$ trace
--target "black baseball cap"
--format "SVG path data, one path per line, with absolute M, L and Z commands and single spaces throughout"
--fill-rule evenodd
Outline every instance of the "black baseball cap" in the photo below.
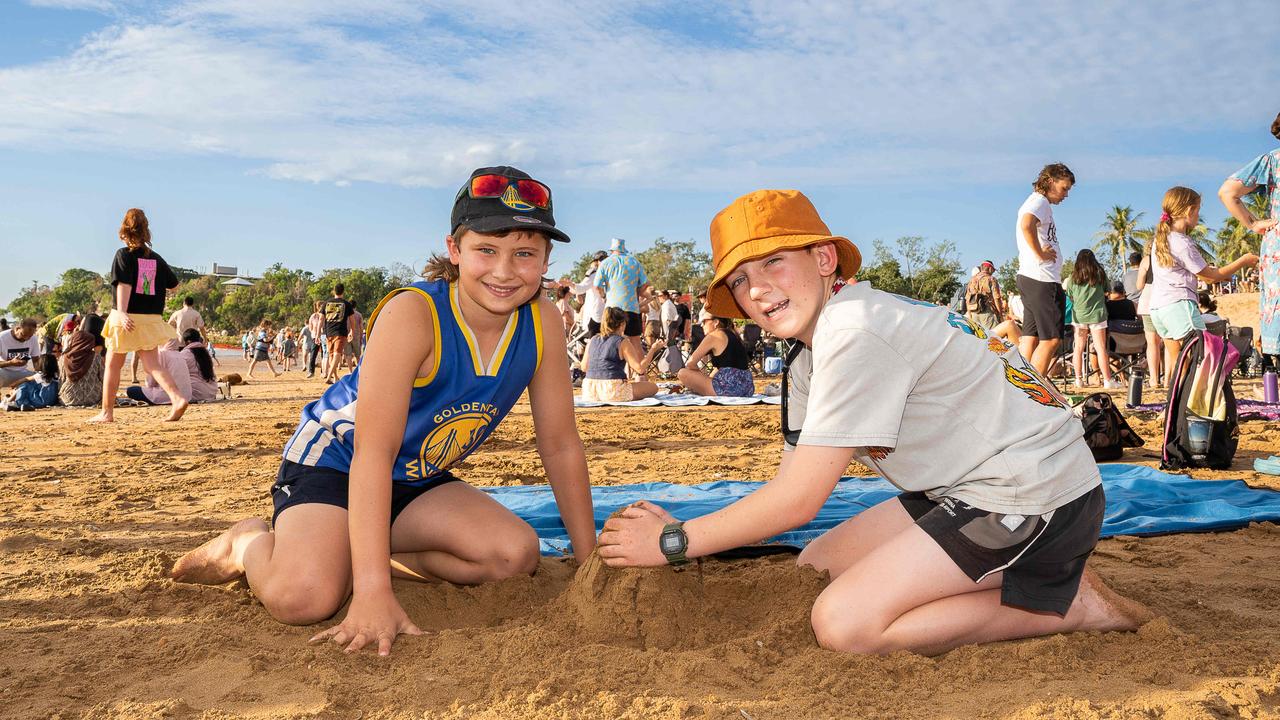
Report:
M 514 230 L 539 231 L 558 241 L 570 242 L 569 236 L 555 227 L 549 187 L 547 209 L 542 209 L 523 202 L 511 203 L 506 196 L 474 198 L 470 193 L 471 181 L 480 175 L 499 175 L 513 180 L 535 180 L 530 175 L 516 168 L 508 166 L 482 167 L 473 171 L 456 196 L 451 216 L 451 233 L 456 233 L 461 224 L 479 233 L 495 233 Z M 546 187 L 545 183 L 535 181 Z

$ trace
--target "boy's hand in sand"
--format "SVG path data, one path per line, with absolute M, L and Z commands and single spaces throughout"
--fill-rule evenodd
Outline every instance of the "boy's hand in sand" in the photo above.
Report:
M 645 566 L 649 567 L 665 565 L 667 561 L 659 546 L 659 539 L 665 525 L 678 521 L 673 516 L 658 505 L 645 501 L 640 501 L 625 508 L 607 520 L 598 541 L 598 551 L 605 564 L 612 567 L 635 566 Z
M 424 633 L 409 619 L 392 592 L 371 594 L 353 595 L 347 615 L 340 624 L 319 633 L 311 638 L 309 643 L 329 639 L 340 645 L 346 644 L 345 653 L 357 652 L 367 645 L 376 641 L 378 654 L 382 656 L 388 656 L 392 645 L 398 634 L 419 635 Z

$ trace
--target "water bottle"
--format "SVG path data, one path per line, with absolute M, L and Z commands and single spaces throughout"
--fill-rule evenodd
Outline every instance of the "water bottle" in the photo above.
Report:
M 1263 374 L 1264 402 L 1275 404 L 1280 401 L 1278 397 L 1277 384 L 1277 374 L 1273 371 L 1268 371 Z
M 1130 381 L 1127 398 L 1127 406 L 1131 408 L 1142 404 L 1143 376 L 1143 370 L 1139 368 L 1134 368 L 1131 373 Z

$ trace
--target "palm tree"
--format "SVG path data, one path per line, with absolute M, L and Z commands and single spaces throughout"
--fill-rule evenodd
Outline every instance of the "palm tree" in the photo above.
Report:
M 1104 258 L 1109 277 L 1120 277 L 1124 267 L 1124 259 L 1130 252 L 1142 250 L 1142 244 L 1136 236 L 1139 221 L 1145 213 L 1139 212 L 1135 214 L 1131 206 L 1120 206 L 1116 205 L 1108 212 L 1099 232 L 1094 235 L 1097 241 L 1093 249 Z

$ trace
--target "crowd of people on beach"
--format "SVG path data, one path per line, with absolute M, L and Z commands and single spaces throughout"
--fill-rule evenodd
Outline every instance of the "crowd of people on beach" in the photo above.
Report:
M 1206 262 L 1189 235 L 1200 219 L 1201 195 L 1183 186 L 1166 191 L 1154 235 L 1120 282 L 1111 284 L 1091 251 L 1080 251 L 1067 278 L 1053 212 L 1077 182 L 1067 165 L 1044 166 L 1016 217 L 1017 294 L 1006 296 L 984 262 L 966 285 L 962 313 L 892 294 L 855 280 L 862 261 L 857 245 L 830 230 L 808 198 L 796 190 L 760 190 L 741 196 L 714 216 L 710 225 L 714 275 L 694 308 L 682 293 L 654 291 L 645 269 L 620 238 L 595 256 L 582 280 L 546 281 L 552 248 L 571 239 L 555 222 L 549 186 L 512 166 L 478 168 L 456 194 L 443 254 L 432 257 L 420 281 L 391 292 L 365 322 L 338 284 L 298 331 L 276 332 L 270 318 L 243 335 L 246 359 L 288 372 L 301 349 L 310 377 L 322 357 L 323 394 L 303 408 L 271 489 L 272 521 L 248 517 L 179 559 L 171 573 L 179 581 L 214 585 L 243 577 L 270 615 L 288 624 L 326 621 L 351 598 L 345 617 L 313 638 L 387 654 L 399 635 L 421 633 L 392 592 L 391 578 L 476 584 L 537 570 L 539 537 L 528 523 L 454 474 L 527 392 L 537 451 L 579 563 L 595 552 L 609 567 L 673 565 L 762 541 L 811 520 L 854 459 L 899 488 L 902 494 L 854 516 L 805 547 L 797 561 L 831 574 L 810 615 L 820 646 L 856 653 L 940 653 L 961 645 L 1081 630 L 1134 630 L 1151 612 L 1113 592 L 1086 567 L 1099 535 L 1105 503 L 1100 474 L 1068 401 L 1048 377 L 1069 326 L 1079 373 L 1087 341 L 1097 350 L 1103 385 L 1113 386 L 1106 350 L 1108 322 L 1126 319 L 1154 339 L 1166 384 L 1182 342 L 1207 328 L 1197 282 L 1220 283 L 1260 262 L 1251 252 L 1219 268 Z M 638 399 L 658 391 L 649 375 L 664 348 L 688 344 L 667 367 L 687 390 L 703 394 L 753 393 L 750 353 L 738 329 L 743 321 L 787 343 L 781 381 L 781 460 L 772 481 L 710 515 L 679 520 L 654 502 L 635 502 L 596 528 L 585 453 L 574 422 L 572 361 L 581 369 L 584 396 L 612 400 Z M 32 320 L 0 333 L 5 385 L 84 384 L 80 397 L 101 396 L 100 422 L 112 421 L 124 358 L 134 352 L 156 384 L 126 397 L 172 403 L 168 420 L 179 420 L 212 370 L 197 313 L 162 319 L 165 291 L 178 283 L 154 249 L 143 211 L 130 209 L 110 275 L 116 298 L 111 314 L 67 317 L 41 336 Z M 1280 149 L 1257 158 L 1223 183 L 1218 196 L 1242 225 L 1264 236 L 1261 252 L 1261 351 L 1280 354 Z M 1268 193 L 1270 217 L 1254 218 L 1240 199 L 1252 192 Z M 580 359 L 567 352 L 576 337 L 585 343 Z

